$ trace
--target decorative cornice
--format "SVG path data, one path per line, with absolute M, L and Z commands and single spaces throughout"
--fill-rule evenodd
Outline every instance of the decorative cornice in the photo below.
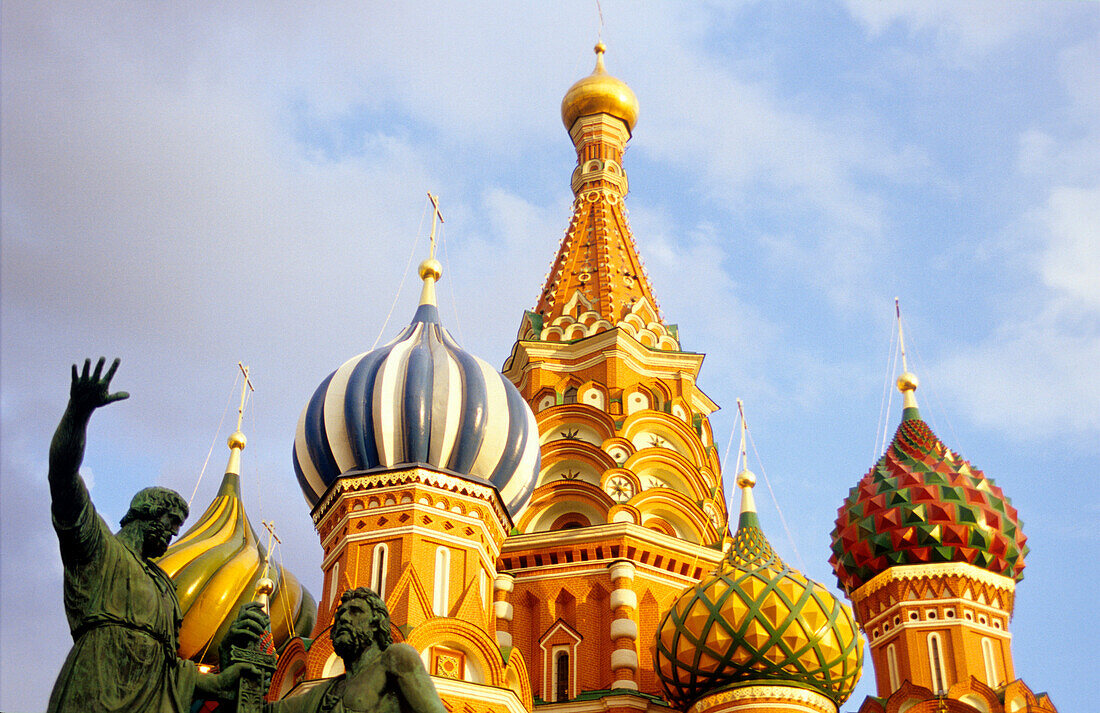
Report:
M 706 545 L 700 545 L 632 523 L 610 523 L 582 528 L 557 531 L 544 531 L 512 535 L 506 540 L 505 549 L 512 551 L 519 551 L 530 548 L 539 548 L 569 544 L 598 543 L 620 537 L 630 537 L 645 543 L 688 557 L 697 558 L 701 565 L 715 566 L 722 558 L 722 553 Z M 622 557 L 608 557 L 607 562 L 623 559 Z
M 570 372 L 585 369 L 614 357 L 624 359 L 637 373 L 658 378 L 679 378 L 685 371 L 694 379 L 706 355 L 692 352 L 651 349 L 643 345 L 621 327 L 616 326 L 611 329 L 573 342 L 558 342 L 527 340 L 520 340 L 517 345 L 525 350 L 529 361 L 523 368 L 524 372 L 539 368 L 554 372 Z M 511 363 L 505 365 L 505 374 L 510 377 Z
M 672 713 L 672 709 L 657 701 L 650 695 L 616 689 L 598 697 L 584 700 L 573 700 L 557 703 L 542 703 L 537 706 L 537 710 L 541 713 L 602 713 L 609 710 L 629 710 L 668 713 Z
M 838 707 L 832 700 L 817 692 L 794 686 L 772 685 L 748 685 L 723 690 L 706 696 L 700 699 L 689 709 L 689 713 L 703 713 L 729 703 L 755 703 L 767 701 L 780 701 L 786 703 L 806 706 L 809 709 L 823 713 L 837 713 Z
M 851 598 L 854 603 L 859 602 L 895 581 L 919 580 L 953 576 L 961 576 L 1009 592 L 1015 592 L 1015 583 L 1013 579 L 967 563 L 949 562 L 948 563 L 901 565 L 892 567 L 880 573 L 852 593 Z
M 425 468 L 415 466 L 405 470 L 390 470 L 342 475 L 328 490 L 311 513 L 315 527 L 323 520 L 339 497 L 345 493 L 361 491 L 382 487 L 417 484 L 427 485 L 474 497 L 484 501 L 490 505 L 504 531 L 509 532 L 512 526 L 511 520 L 501 501 L 499 494 L 491 485 L 478 483 L 463 477 Z
M 461 680 L 450 679 L 437 676 L 430 676 L 431 680 L 439 694 L 449 700 L 453 698 L 462 698 L 480 701 L 493 705 L 500 705 L 509 713 L 529 713 L 524 706 L 518 695 L 511 689 L 503 688 Z

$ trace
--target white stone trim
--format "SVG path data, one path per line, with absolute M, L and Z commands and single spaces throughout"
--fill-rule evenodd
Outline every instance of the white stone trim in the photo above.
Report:
M 459 697 L 483 701 L 491 705 L 501 705 L 509 713 L 528 713 L 518 695 L 510 689 L 446 678 L 431 676 L 432 681 L 437 691 L 442 698 Z
M 619 680 L 612 683 L 611 688 L 612 690 L 625 689 L 636 691 L 638 690 L 638 684 L 632 680 Z
M 506 573 L 498 573 L 495 577 L 493 586 L 495 591 L 503 591 L 510 594 L 514 589 L 515 578 L 511 575 Z
M 501 647 L 509 647 L 513 646 L 513 639 L 511 633 L 506 631 L 498 630 L 495 633 L 496 643 Z
M 689 709 L 687 713 L 698 713 L 717 708 L 723 704 L 762 704 L 766 701 L 771 705 L 758 705 L 769 710 L 785 709 L 803 711 L 808 708 L 821 713 L 837 713 L 838 709 L 836 704 L 821 693 L 793 686 L 771 685 L 751 685 L 726 690 L 706 696 L 698 701 Z
M 493 604 L 495 617 L 509 622 L 513 620 L 513 607 L 511 603 L 504 601 L 495 601 Z
M 474 554 L 489 571 L 496 569 L 495 555 L 488 550 L 477 546 L 471 539 L 417 525 L 404 525 L 404 526 L 374 530 L 366 529 L 362 532 L 350 533 L 335 546 L 329 554 L 325 556 L 322 562 L 323 569 L 341 556 L 351 543 L 367 543 L 399 538 L 409 534 L 428 541 L 436 541 L 449 543 L 459 550 Z
M 628 560 L 620 560 L 615 561 L 608 569 L 612 580 L 624 577 L 631 581 L 634 579 L 636 568 L 634 564 Z
M 1010 592 L 1015 591 L 1015 582 L 1012 578 L 997 574 L 967 563 L 950 562 L 948 563 L 902 565 L 894 566 L 878 574 L 853 592 L 851 598 L 853 602 L 861 601 L 893 581 L 920 579 L 929 579 L 950 576 L 962 576 Z
M 620 691 L 616 694 L 609 695 L 593 699 L 580 701 L 572 700 L 562 703 L 545 703 L 538 706 L 539 713 L 605 713 L 610 710 L 626 710 L 653 713 L 672 713 L 672 709 L 668 708 L 665 704 L 652 701 L 648 698 L 624 687 L 620 687 Z
M 617 619 L 611 622 L 610 627 L 610 639 L 614 640 L 621 637 L 628 637 L 633 640 L 638 639 L 638 627 L 636 622 L 632 619 Z
M 625 606 L 636 609 L 637 607 L 637 595 L 633 590 L 627 589 L 616 589 L 611 592 L 609 597 L 610 607 L 613 610 L 621 606 Z
M 639 663 L 638 656 L 635 650 L 631 649 L 619 649 L 611 652 L 610 662 L 612 671 L 622 668 L 628 668 L 637 671 Z

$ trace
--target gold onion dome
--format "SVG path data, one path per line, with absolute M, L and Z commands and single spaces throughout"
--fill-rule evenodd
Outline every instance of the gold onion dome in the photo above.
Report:
M 607 113 L 620 119 L 626 124 L 628 131 L 632 131 L 637 121 L 639 109 L 638 101 L 634 93 L 627 84 L 607 73 L 604 64 L 603 55 L 607 47 L 601 42 L 594 47 L 597 59 L 593 73 L 581 79 L 572 85 L 563 98 L 561 109 L 563 122 L 567 130 L 571 130 L 578 118 L 599 113 Z
M 183 617 L 179 638 L 179 655 L 201 664 L 218 665 L 220 644 L 241 605 L 254 600 L 260 589 L 270 596 L 271 638 L 278 651 L 295 635 L 309 635 L 316 617 L 316 602 L 294 575 L 279 565 L 271 564 L 265 578 L 264 569 L 267 553 L 251 525 L 240 498 L 239 455 L 246 442 L 239 430 L 229 437 L 231 452 L 228 466 L 217 495 L 195 524 L 174 543 L 158 561 L 158 565 L 175 581 Z
M 863 643 L 850 609 L 819 584 L 808 579 L 779 559 L 761 530 L 750 492 L 756 478 L 747 470 L 737 476 L 744 498 L 738 528 L 726 558 L 711 575 L 684 591 L 665 614 L 658 626 L 654 665 L 670 703 L 683 710 L 709 694 L 748 685 L 783 685 L 817 691 L 839 705 L 849 698 L 862 672 Z

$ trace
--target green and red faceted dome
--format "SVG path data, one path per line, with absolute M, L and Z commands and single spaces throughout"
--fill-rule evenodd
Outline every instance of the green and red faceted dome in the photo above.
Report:
M 907 398 L 902 421 L 884 455 L 856 485 L 838 511 L 835 529 L 832 533 L 832 565 L 840 586 L 850 594 L 880 573 L 893 566 L 951 562 L 967 563 L 1020 581 L 1028 547 L 1016 510 L 994 481 L 944 445 L 921 418 L 912 394 L 917 380 L 903 377 L 898 383 Z

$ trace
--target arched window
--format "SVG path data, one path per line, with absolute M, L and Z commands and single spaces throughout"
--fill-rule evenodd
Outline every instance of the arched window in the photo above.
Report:
M 567 650 L 563 650 L 556 653 L 554 669 L 554 699 L 556 702 L 565 701 L 569 698 L 569 666 L 570 668 L 569 654 Z
M 433 605 L 433 613 L 437 616 L 447 616 L 449 604 L 450 555 L 448 547 L 440 546 L 436 549 L 435 564 L 434 588 Z
M 990 687 L 995 688 L 999 685 L 994 647 L 992 640 L 983 636 L 981 640 L 981 647 L 983 655 L 987 683 Z
M 937 694 L 943 694 L 947 691 L 946 669 L 944 661 L 941 638 L 938 633 L 932 633 L 928 635 L 928 646 L 932 679 L 932 689 Z
M 338 561 L 333 564 L 330 582 L 330 594 L 329 599 L 330 603 L 334 603 L 339 593 L 339 578 L 340 562 Z
M 890 689 L 891 693 L 897 691 L 900 687 L 900 678 L 897 659 L 896 645 L 893 643 L 887 646 L 886 654 L 887 658 L 887 665 Z
M 388 547 L 386 543 L 379 543 L 374 548 L 372 557 L 371 574 L 371 588 L 384 600 L 386 596 L 386 579 L 388 571 Z

